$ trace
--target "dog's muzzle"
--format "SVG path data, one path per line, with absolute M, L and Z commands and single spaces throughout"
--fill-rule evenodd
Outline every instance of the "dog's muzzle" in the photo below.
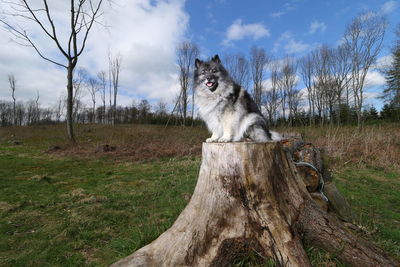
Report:
M 218 83 L 214 81 L 206 81 L 205 84 L 208 88 L 209 90 L 213 92 L 214 91 L 216 90 Z

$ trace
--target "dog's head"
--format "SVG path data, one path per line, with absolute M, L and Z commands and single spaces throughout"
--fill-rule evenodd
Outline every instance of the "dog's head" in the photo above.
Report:
M 198 59 L 195 60 L 194 82 L 196 87 L 199 87 L 210 90 L 212 92 L 216 91 L 219 84 L 227 75 L 227 73 L 223 66 L 222 67 L 221 61 L 218 55 L 215 55 L 211 60 L 207 61 L 202 61 Z

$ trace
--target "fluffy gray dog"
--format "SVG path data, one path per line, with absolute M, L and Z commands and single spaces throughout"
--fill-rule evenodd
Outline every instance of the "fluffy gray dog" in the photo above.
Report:
M 200 115 L 213 135 L 205 141 L 208 142 L 238 142 L 247 139 L 257 142 L 262 142 L 281 139 L 278 133 L 269 131 L 265 120 L 257 106 L 247 91 L 235 83 L 221 63 L 219 56 L 215 55 L 211 60 L 207 61 L 195 60 L 194 83 L 195 92 Z

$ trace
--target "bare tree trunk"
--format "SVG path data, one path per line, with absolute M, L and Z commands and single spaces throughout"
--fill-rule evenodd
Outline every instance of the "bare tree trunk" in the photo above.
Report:
M 121 69 L 122 59 L 123 58 L 119 55 L 115 55 L 117 56 L 113 57 L 110 51 L 109 53 L 109 62 L 110 84 L 110 108 L 111 106 L 111 86 L 112 84 L 113 94 L 112 115 L 112 120 L 110 124 L 115 125 L 116 116 L 117 98 L 118 91 L 119 85 L 119 77 Z
M 265 75 L 265 69 L 269 61 L 269 59 L 265 52 L 264 48 L 259 48 L 254 46 L 251 48 L 250 55 L 250 61 L 251 71 L 253 82 L 254 87 L 253 88 L 253 97 L 256 104 L 259 108 L 261 111 L 261 104 L 263 88 L 263 83 Z
M 117 98 L 117 91 L 116 89 L 118 88 L 114 88 L 114 93 L 113 98 L 114 96 L 113 100 L 114 98 L 113 103 L 113 118 L 112 125 L 115 125 L 116 118 L 116 114 Z
M 177 111 L 182 111 L 183 117 L 182 116 L 183 122 L 183 126 L 185 126 L 187 117 L 188 99 L 189 88 L 191 79 L 192 70 L 194 65 L 195 59 L 198 56 L 199 52 L 197 45 L 189 42 L 184 42 L 179 44 L 176 51 L 177 55 L 177 62 L 179 69 L 180 90 L 181 91 L 179 100 L 182 102 L 178 105 L 182 105 L 182 110 Z M 194 102 L 194 91 L 192 87 L 192 118 L 193 120 Z
M 187 90 L 189 89 L 185 86 L 183 86 L 182 89 L 183 94 L 182 95 L 182 104 L 183 120 L 183 126 L 186 126 L 187 109 L 188 97 Z M 185 83 L 187 83 L 186 81 Z
M 106 124 L 106 83 L 107 83 L 106 79 L 106 75 L 105 71 L 101 71 L 97 73 L 97 78 L 99 82 L 100 92 L 101 90 L 100 94 L 103 106 L 101 108 L 101 118 L 100 123 Z
M 67 133 L 70 141 L 74 144 L 76 144 L 76 141 L 73 129 L 73 67 L 72 63 L 68 65 L 67 86 L 67 114 L 66 118 L 67 126 Z
M 12 73 L 8 75 L 8 80 L 10 85 L 11 91 L 12 94 L 11 94 L 13 101 L 13 125 L 17 125 L 16 108 L 16 99 L 15 97 L 16 81 L 15 77 Z
M 194 118 L 195 102 L 195 94 L 193 89 L 192 91 L 192 105 L 191 118 L 192 120 L 191 123 L 192 128 L 194 124 Z
M 395 262 L 374 246 L 354 236 L 343 228 L 335 218 L 323 211 L 314 203 L 292 161 L 288 159 L 287 155 L 280 143 L 271 142 L 267 143 L 204 143 L 201 166 L 198 181 L 193 195 L 189 203 L 172 226 L 156 240 L 111 266 L 230 266 L 236 260 L 252 250 L 264 260 L 272 259 L 277 266 L 311 266 L 302 244 L 302 238 L 306 239 L 311 245 L 321 247 L 336 254 L 342 260 L 356 266 L 396 266 Z
M 180 102 L 180 97 L 181 99 L 182 93 L 184 91 L 180 90 L 180 93 L 178 97 L 177 96 L 177 100 L 173 109 L 170 114 L 165 126 L 165 128 L 167 127 L 170 121 L 170 120 L 178 106 Z
M 41 116 L 41 111 L 39 107 L 39 103 L 40 95 L 38 90 L 35 92 L 37 92 L 37 96 L 35 100 L 35 121 L 36 123 L 40 122 Z

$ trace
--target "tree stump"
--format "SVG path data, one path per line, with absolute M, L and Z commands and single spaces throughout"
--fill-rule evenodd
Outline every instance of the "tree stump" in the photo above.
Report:
M 332 253 L 345 262 L 354 266 L 397 266 L 396 262 L 375 246 L 355 236 L 349 231 L 335 218 L 319 208 L 308 192 L 293 163 L 287 156 L 281 144 L 276 142 L 258 143 L 242 142 L 244 143 L 203 143 L 202 160 L 196 188 L 190 201 L 172 226 L 154 241 L 127 257 L 113 264 L 112 266 L 230 266 L 237 257 L 249 251 L 253 251 L 263 259 L 272 259 L 276 266 L 311 266 L 303 246 L 303 241 Z

